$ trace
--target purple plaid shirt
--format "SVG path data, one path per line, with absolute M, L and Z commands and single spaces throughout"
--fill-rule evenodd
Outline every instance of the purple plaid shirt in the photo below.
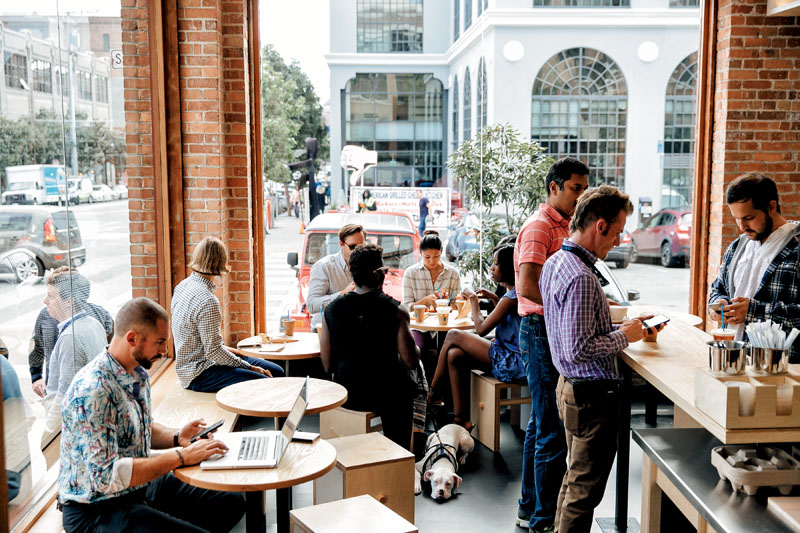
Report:
M 562 249 L 550 257 L 545 263 L 540 276 L 539 285 L 543 299 L 546 328 L 554 365 L 560 374 L 567 378 L 604 379 L 619 379 L 616 363 L 616 354 L 628 345 L 627 338 L 623 332 L 612 327 L 608 303 L 603 290 L 594 273 L 577 255 Z M 598 259 L 595 255 L 569 240 L 563 243 L 577 248 L 593 263 Z

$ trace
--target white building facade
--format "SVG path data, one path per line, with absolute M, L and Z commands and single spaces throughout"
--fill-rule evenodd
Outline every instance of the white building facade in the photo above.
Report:
M 487 124 L 510 123 L 524 138 L 539 141 L 553 157 L 576 156 L 590 165 L 592 184 L 609 183 L 625 188 L 635 205 L 648 198 L 654 209 L 690 204 L 691 196 L 695 92 L 700 16 L 697 0 L 344 0 L 331 0 L 331 53 L 326 57 L 331 71 L 331 134 L 332 188 L 346 187 L 344 175 L 336 166 L 342 146 L 356 143 L 379 152 L 378 167 L 367 172 L 364 183 L 371 186 L 411 186 L 450 185 L 446 164 L 448 155 Z

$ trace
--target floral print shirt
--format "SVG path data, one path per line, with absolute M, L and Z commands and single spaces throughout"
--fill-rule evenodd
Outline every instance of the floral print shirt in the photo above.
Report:
M 58 490 L 60 500 L 90 503 L 120 496 L 139 488 L 129 486 L 133 458 L 150 457 L 151 429 L 152 425 L 149 375 L 140 365 L 135 368 L 135 376 L 129 374 L 121 364 L 105 350 L 77 373 L 64 398 Z

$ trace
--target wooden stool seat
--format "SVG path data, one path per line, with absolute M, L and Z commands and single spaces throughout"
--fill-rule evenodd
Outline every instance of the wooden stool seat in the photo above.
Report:
M 470 420 L 477 425 L 475 436 L 481 443 L 494 452 L 498 451 L 500 435 L 499 428 L 501 407 L 512 406 L 512 424 L 519 425 L 519 405 L 532 403 L 529 395 L 522 397 L 522 391 L 528 389 L 527 385 L 518 383 L 506 383 L 498 380 L 488 373 L 473 369 L 471 376 L 471 397 Z M 509 398 L 503 398 L 503 391 L 509 391 Z
M 374 413 L 370 412 L 356 411 L 340 407 L 320 413 L 320 434 L 323 439 L 330 439 L 382 431 L 382 425 L 380 417 Z
M 327 440 L 336 450 L 337 457 L 335 467 L 328 473 L 314 481 L 314 504 L 324 503 L 366 494 L 370 495 L 407 520 L 414 522 L 414 455 L 379 433 L 369 433 Z
M 290 511 L 291 533 L 372 533 L 378 531 L 382 533 L 416 533 L 420 531 L 415 526 L 385 506 L 368 494 Z

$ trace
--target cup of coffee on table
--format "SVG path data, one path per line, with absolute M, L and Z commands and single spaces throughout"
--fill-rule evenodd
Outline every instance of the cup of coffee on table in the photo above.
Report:
M 735 338 L 736 331 L 732 329 L 724 328 L 716 328 L 712 330 L 711 329 L 710 333 L 715 341 L 733 341 Z
M 269 341 L 269 337 L 267 333 L 259 333 L 261 344 L 267 344 Z
M 456 299 L 455 301 L 457 308 L 458 313 L 460 314 L 466 302 L 466 300 L 462 299 Z
M 451 308 L 447 306 L 437 307 L 437 311 L 438 321 L 439 325 L 443 326 L 447 325 L 449 319 L 449 315 L 451 311 Z
M 413 309 L 415 316 L 415 320 L 418 322 L 423 322 L 425 318 L 426 305 L 415 305 L 414 304 Z
M 442 307 L 449 306 L 449 300 L 447 299 L 436 299 L 435 302 L 435 307 L 437 308 Z
M 290 337 L 293 336 L 295 325 L 295 319 L 291 318 L 283 318 L 282 321 L 284 327 L 284 331 L 285 335 Z
M 628 307 L 613 305 L 615 306 L 609 306 L 610 315 L 611 317 L 612 323 L 620 323 L 624 321 L 627 315 Z

